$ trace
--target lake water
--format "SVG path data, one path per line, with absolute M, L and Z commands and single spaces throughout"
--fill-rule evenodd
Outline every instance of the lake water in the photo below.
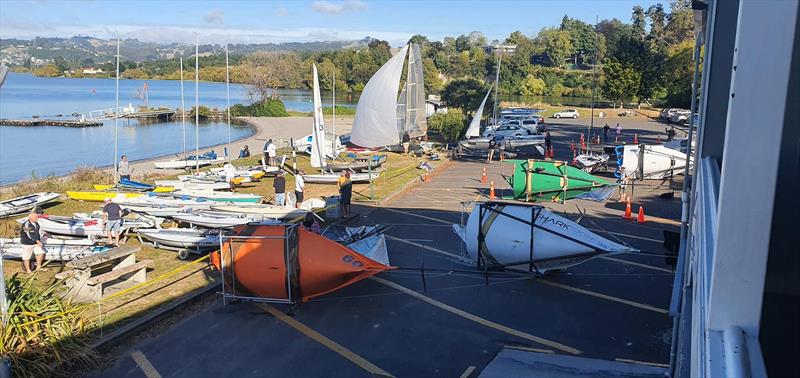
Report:
M 52 127 L 20 127 L 0 126 L 0 184 L 6 184 L 37 176 L 66 174 L 81 165 L 104 166 L 114 165 L 114 120 L 109 120 L 102 127 L 82 128 Z M 26 74 L 9 73 L 0 92 L 0 118 L 13 119 L 29 119 L 35 116 L 45 119 L 72 119 L 71 113 L 87 114 L 91 111 L 113 108 L 115 103 L 115 81 L 111 79 L 42 78 Z M 183 146 L 181 122 L 139 123 L 135 120 L 119 119 L 118 154 L 126 154 L 130 160 L 141 160 L 182 152 Z M 180 108 L 180 81 L 120 80 L 120 106 L 144 104 L 138 93 L 147 82 L 149 106 Z M 226 143 L 228 136 L 228 125 L 223 122 L 210 122 L 199 125 L 200 148 Z M 223 109 L 226 105 L 226 87 L 224 83 L 199 83 L 200 105 Z M 313 109 L 311 92 L 299 90 L 278 90 L 288 110 L 309 112 Z M 231 104 L 248 103 L 246 86 L 232 84 L 230 88 Z M 236 140 L 252 135 L 253 131 L 249 126 L 231 125 L 231 139 Z M 194 81 L 185 81 L 184 95 L 187 109 L 194 106 Z M 347 94 L 337 94 L 337 106 L 355 106 L 357 99 L 355 95 L 349 98 Z M 187 148 L 194 149 L 194 123 L 187 119 Z M 323 103 L 331 103 L 330 92 L 323 95 Z

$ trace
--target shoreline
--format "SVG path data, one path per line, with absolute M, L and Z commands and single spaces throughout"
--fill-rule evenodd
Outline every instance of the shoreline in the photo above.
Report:
M 238 154 L 241 147 L 248 145 L 252 155 L 262 154 L 263 145 L 268 139 L 272 139 L 280 149 L 288 146 L 290 138 L 299 139 L 311 133 L 313 120 L 311 116 L 291 116 L 289 117 L 235 117 L 237 121 L 242 122 L 253 130 L 253 134 L 237 140 L 232 140 L 229 153 L 233 159 L 238 159 Z M 157 174 L 168 175 L 185 172 L 181 169 L 156 169 L 153 163 L 172 159 L 177 153 L 173 153 L 139 160 L 131 161 L 130 166 L 132 170 L 132 179 L 135 180 L 145 175 Z M 352 125 L 353 115 L 336 116 L 337 132 L 350 132 Z M 10 183 L 0 185 L 0 193 L 7 193 L 15 186 L 32 180 L 30 178 Z M 227 147 L 227 142 L 198 149 L 202 153 Z M 73 175 L 74 171 L 61 175 L 54 175 L 60 179 L 66 179 Z M 97 169 L 109 171 L 113 168 L 109 165 L 95 166 Z M 325 121 L 328 128 L 332 126 L 332 117 L 326 117 Z M 223 155 L 220 150 L 218 156 Z

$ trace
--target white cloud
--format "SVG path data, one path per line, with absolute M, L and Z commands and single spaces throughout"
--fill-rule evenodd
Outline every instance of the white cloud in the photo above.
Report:
M 225 27 L 212 25 L 193 27 L 141 25 L 111 24 L 106 25 L 102 24 L 73 25 L 46 23 L 28 19 L 10 23 L 10 19 L 0 18 L 0 34 L 4 38 L 30 39 L 36 37 L 70 37 L 76 35 L 86 35 L 106 39 L 116 38 L 117 33 L 122 39 L 133 38 L 146 42 L 167 43 L 176 42 L 193 44 L 197 34 L 201 44 L 305 42 L 347 40 L 358 40 L 368 36 L 375 38 L 386 40 L 393 46 L 403 45 L 416 32 L 377 30 L 368 30 L 340 29 L 317 27 L 283 28 L 249 27 Z
M 219 9 L 215 9 L 210 11 L 206 14 L 203 16 L 203 20 L 208 23 L 216 23 L 223 24 L 224 22 L 224 11 Z
M 339 14 L 347 12 L 353 12 L 362 11 L 367 9 L 367 3 L 360 0 L 346 0 L 338 3 L 325 0 L 317 1 L 312 3 L 312 8 L 315 12 L 331 14 Z
M 283 17 L 288 16 L 288 14 L 289 14 L 287 9 L 283 7 L 277 7 L 274 12 L 276 16 Z

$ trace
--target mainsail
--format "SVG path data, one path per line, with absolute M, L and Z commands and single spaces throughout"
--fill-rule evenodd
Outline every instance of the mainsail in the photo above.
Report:
M 491 88 L 487 93 L 476 112 L 475 113 L 473 118 L 466 132 L 465 138 L 477 137 L 479 136 L 480 124 L 481 119 L 485 104 L 491 92 Z
M 403 87 L 400 94 L 397 104 L 396 110 L 397 120 L 397 130 L 398 134 L 401 138 L 406 129 L 407 109 L 407 83 L 404 83 Z
M 400 140 L 397 130 L 397 91 L 399 87 L 404 61 L 409 48 L 405 46 L 377 71 L 367 83 L 362 93 L 357 106 L 351 134 L 351 142 L 359 146 L 372 148 L 398 144 Z
M 313 73 L 313 91 L 314 111 L 311 150 L 311 166 L 316 168 L 325 167 L 326 163 L 325 153 L 326 153 L 325 133 L 324 129 L 323 114 L 318 75 L 316 65 L 312 65 Z
M 424 136 L 427 131 L 427 117 L 425 105 L 424 81 L 422 56 L 418 44 L 412 44 L 410 45 L 405 96 L 406 110 L 405 123 L 403 131 L 407 132 L 410 137 L 417 137 Z

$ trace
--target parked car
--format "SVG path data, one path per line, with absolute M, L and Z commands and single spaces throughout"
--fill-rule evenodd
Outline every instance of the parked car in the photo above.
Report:
M 495 129 L 490 129 L 485 131 L 483 136 L 491 138 L 495 136 L 516 137 L 526 135 L 530 135 L 534 133 L 529 129 L 523 126 L 514 125 L 510 124 L 501 125 Z
M 677 110 L 670 116 L 669 121 L 673 123 L 680 124 L 688 123 L 689 118 L 691 115 L 691 111 L 685 110 Z
M 659 117 L 661 120 L 669 122 L 672 116 L 678 112 L 680 112 L 684 111 L 688 112 L 688 110 L 686 110 L 678 108 L 665 108 L 659 113 Z
M 580 116 L 576 109 L 566 109 L 559 112 L 557 112 L 552 116 L 555 118 L 571 118 L 576 119 Z
M 528 118 L 530 119 L 524 119 L 520 122 L 522 122 L 522 126 L 525 127 L 530 130 L 538 132 L 544 132 L 545 130 L 544 124 L 540 123 L 537 119 L 533 118 Z

